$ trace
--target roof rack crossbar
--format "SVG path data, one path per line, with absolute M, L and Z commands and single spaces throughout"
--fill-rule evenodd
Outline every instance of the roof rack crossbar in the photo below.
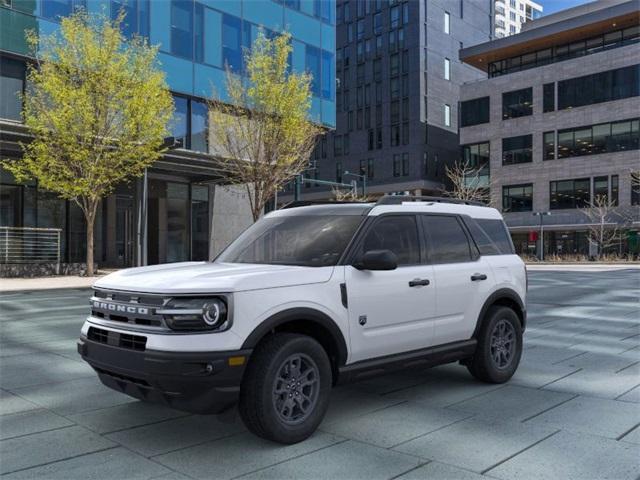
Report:
M 376 205 L 396 205 L 405 202 L 412 202 L 419 201 L 441 203 L 448 203 L 469 205 L 478 206 L 488 206 L 485 204 L 478 201 L 457 199 L 448 197 L 426 196 L 400 195 L 385 195 L 377 201 Z

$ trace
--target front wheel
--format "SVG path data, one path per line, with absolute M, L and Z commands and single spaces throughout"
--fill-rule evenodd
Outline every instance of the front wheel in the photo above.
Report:
M 504 383 L 512 377 L 518 367 L 522 353 L 522 331 L 519 317 L 512 309 L 502 306 L 493 306 L 488 310 L 477 339 L 478 343 L 476 352 L 467 365 L 469 372 L 476 378 L 482 381 L 492 383 Z
M 249 430 L 260 437 L 284 444 L 296 443 L 308 438 L 317 428 L 327 411 L 332 381 L 332 373 L 329 359 L 325 351 L 319 343 L 308 336 L 289 333 L 280 333 L 267 338 L 256 349 L 247 368 L 241 387 L 239 410 L 241 417 Z

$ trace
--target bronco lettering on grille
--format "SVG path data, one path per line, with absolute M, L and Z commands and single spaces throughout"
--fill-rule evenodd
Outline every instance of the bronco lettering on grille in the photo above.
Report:
M 92 303 L 93 307 L 102 310 L 106 310 L 114 312 L 127 313 L 132 314 L 147 315 L 150 313 L 149 308 L 145 307 L 139 307 L 113 303 L 100 301 L 93 301 Z

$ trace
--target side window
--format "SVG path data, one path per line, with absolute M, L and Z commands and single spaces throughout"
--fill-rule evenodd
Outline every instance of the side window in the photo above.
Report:
M 384 249 L 392 251 L 398 258 L 398 265 L 412 265 L 420 263 L 420 245 L 415 216 L 403 215 L 401 216 L 388 216 L 379 218 L 373 226 L 366 234 L 360 249 L 361 254 L 371 250 L 377 250 Z
M 477 219 L 468 218 L 464 218 L 464 222 L 468 229 L 481 255 L 499 255 L 501 252 L 498 247 L 478 223 Z
M 455 216 L 434 216 L 424 215 L 421 218 L 429 240 L 430 261 L 434 264 L 469 262 L 472 258 L 469 242 L 460 222 Z
M 493 242 L 500 252 L 500 254 L 513 254 L 514 252 L 513 244 L 509 234 L 503 221 L 495 219 L 476 219 L 479 225 Z

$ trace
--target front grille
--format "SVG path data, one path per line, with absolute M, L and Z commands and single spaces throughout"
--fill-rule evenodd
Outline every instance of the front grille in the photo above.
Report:
M 167 330 L 168 328 L 165 323 L 163 316 L 155 313 L 157 309 L 162 308 L 167 299 L 160 296 L 148 295 L 137 293 L 119 292 L 115 292 L 100 290 L 95 290 L 94 295 L 91 299 L 91 315 L 94 317 L 126 324 Z
M 146 349 L 146 344 L 147 338 L 143 336 L 125 334 L 94 327 L 90 327 L 87 336 L 88 339 L 95 342 L 132 350 L 143 351 Z

